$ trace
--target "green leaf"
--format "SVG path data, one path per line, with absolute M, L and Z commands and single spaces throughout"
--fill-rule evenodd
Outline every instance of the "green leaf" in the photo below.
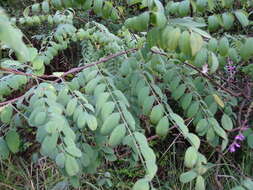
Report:
M 217 56 L 213 53 L 211 53 L 212 58 L 212 62 L 210 70 L 210 73 L 215 73 L 219 67 L 219 62 Z
M 126 110 L 122 110 L 124 111 L 122 112 L 126 121 L 130 128 L 131 128 L 134 132 L 135 128 L 136 123 L 134 118 L 130 112 Z
M 204 64 L 205 65 L 206 64 L 208 56 L 208 52 L 206 48 L 203 48 L 199 51 L 198 51 L 195 57 L 193 64 L 197 67 L 202 68 Z
M 229 142 L 228 139 L 223 139 L 222 142 L 221 146 L 221 150 L 224 151 L 226 148 Z
M 192 101 L 193 96 L 192 93 L 188 93 L 184 95 L 182 99 L 181 105 L 184 110 L 186 110 L 188 108 Z
M 157 124 L 160 120 L 162 117 L 164 113 L 164 110 L 161 104 L 160 104 L 158 105 L 157 105 L 153 107 L 151 112 L 150 115 L 150 119 L 153 124 Z
M 65 162 L 65 154 L 64 153 L 60 153 L 56 156 L 55 161 L 58 167 L 63 168 L 64 168 Z
M 194 166 L 197 162 L 198 158 L 198 154 L 196 148 L 192 146 L 193 147 L 189 147 L 186 151 L 184 159 L 184 163 L 186 167 L 191 168 L 195 167 Z
M 245 188 L 246 187 L 247 190 L 252 190 L 253 188 L 253 181 L 250 179 L 247 179 L 243 180 L 242 184 Z
M 42 57 L 39 56 L 35 58 L 32 62 L 32 66 L 34 70 L 38 70 L 43 69 L 44 65 L 44 62 Z M 54 73 L 53 74 L 54 76 Z
M 74 99 L 71 99 L 67 105 L 66 110 L 66 114 L 67 116 L 71 116 L 74 112 L 76 108 L 77 104 L 77 98 L 72 98 Z
M 148 97 L 150 93 L 150 88 L 146 86 L 147 87 L 144 87 L 138 90 L 137 88 L 138 92 L 137 96 L 138 94 L 138 103 L 141 105 L 145 104 L 144 103 L 145 97 Z
M 77 148 L 75 144 L 71 145 L 70 145 L 65 148 L 66 152 L 67 152 L 73 156 L 76 157 L 81 157 L 82 155 L 82 151 L 81 153 L 80 149 Z
M 216 119 L 212 118 L 210 118 L 209 121 L 213 127 L 213 128 L 217 135 L 218 135 L 224 139 L 227 139 L 227 134 L 226 133 L 220 126 Z
M 115 129 L 114 128 L 110 136 L 109 141 L 109 145 L 113 147 L 114 147 L 121 143 L 126 134 L 126 129 L 124 125 L 125 124 L 120 124 L 122 125 L 118 125 Z
M 124 103 L 128 108 L 130 105 L 127 99 L 123 93 L 119 90 L 114 90 L 113 92 L 117 98 L 123 102 L 124 102 Z
M 191 55 L 191 51 L 190 40 L 190 35 L 188 31 L 183 31 L 181 35 L 180 34 L 179 43 L 179 47 L 182 52 L 186 55 Z
M 206 138 L 209 143 L 211 143 L 215 140 L 216 136 L 216 135 L 213 128 L 209 128 L 206 135 Z
M 101 111 L 101 115 L 104 121 L 109 115 L 112 115 L 110 114 L 114 111 L 115 107 L 115 103 L 111 101 L 107 102 L 106 102 L 102 108 Z
M 87 114 L 86 117 L 87 124 L 90 129 L 90 130 L 94 131 L 97 129 L 98 123 L 97 125 L 97 120 L 95 116 L 90 114 Z
M 119 124 L 120 118 L 120 113 L 114 113 L 109 116 L 107 118 L 103 124 L 100 130 L 101 134 L 104 135 L 109 135 L 115 127 Z
M 216 52 L 218 46 L 218 42 L 215 38 L 211 38 L 208 43 L 208 50 L 213 51 L 211 52 Z
M 150 14 L 149 12 L 145 12 L 141 14 L 141 15 L 130 18 L 128 18 L 125 22 L 126 27 L 132 30 L 139 32 L 146 31 L 148 27 L 150 18 Z
M 29 55 L 29 51 L 27 47 L 24 43 L 22 39 L 23 35 L 21 31 L 18 29 L 13 27 L 10 22 L 6 19 L 5 15 L 1 9 L 0 22 L 0 28 L 4 29 L 5 30 L 0 30 L 0 41 L 1 41 L 7 45 L 15 51 L 22 62 L 25 61 L 29 61 L 30 57 Z
M 253 134 L 250 134 L 247 138 L 247 142 L 249 147 L 253 149 Z
M 53 152 L 56 147 L 59 135 L 58 133 L 54 133 L 51 135 L 49 135 L 45 137 L 42 143 L 41 147 L 41 151 L 43 155 L 48 156 Z
M 68 188 L 69 186 L 69 182 L 66 180 L 62 181 L 61 181 L 57 183 L 55 183 L 57 184 L 53 186 L 51 190 L 63 190 Z
M 46 121 L 47 117 L 47 113 L 45 112 L 38 112 L 35 117 L 34 120 L 34 124 L 37 126 L 43 125 Z
M 200 146 L 200 140 L 198 136 L 192 133 L 189 133 L 187 136 L 187 138 L 190 142 L 192 145 L 193 146 L 198 150 Z
M 9 155 L 9 151 L 10 152 L 6 142 L 1 136 L 0 138 L 0 160 L 3 159 L 3 160 L 8 159 Z
M 155 18 L 154 25 L 155 25 L 160 28 L 164 27 L 166 25 L 167 21 L 167 19 L 164 13 L 160 11 L 156 12 L 153 12 L 153 14 Z
M 145 179 L 141 179 L 137 181 L 134 185 L 132 189 L 135 190 L 149 190 L 150 189 L 149 186 L 148 181 Z
M 103 0 L 94 0 L 93 5 L 93 9 L 95 13 L 99 16 L 101 16 L 102 12 Z
M 222 18 L 225 30 L 229 30 L 233 25 L 235 20 L 233 15 L 230 13 L 223 13 L 222 16 Z
M 187 111 L 187 115 L 188 117 L 192 117 L 196 115 L 199 109 L 200 104 L 199 101 L 194 101 L 196 102 L 193 102 L 190 106 Z
M 243 27 L 245 27 L 249 25 L 249 22 L 248 17 L 245 13 L 245 12 L 241 10 L 237 10 L 236 12 L 235 10 L 235 15 L 236 17 Z
M 97 98 L 96 101 L 96 106 L 97 110 L 100 110 L 104 105 L 107 101 L 110 96 L 109 92 L 103 92 L 105 93 L 101 93 L 95 98 Z
M 183 96 L 184 93 L 186 89 L 186 85 L 185 84 L 181 84 L 176 90 L 172 92 L 172 97 L 176 100 L 177 100 L 182 96 Z
M 89 81 L 85 87 L 85 92 L 89 94 L 91 94 L 95 89 L 97 87 L 99 82 L 102 78 L 98 76 L 95 76 L 97 77 Z
M 77 162 L 75 158 L 69 155 L 66 155 L 65 165 L 65 169 L 67 173 L 69 176 L 73 176 L 77 174 L 79 171 L 79 167 Z
M 241 186 L 237 186 L 231 189 L 232 190 L 244 190 L 246 189 Z
M 87 116 L 88 115 L 81 110 L 79 114 L 78 113 L 77 124 L 78 128 L 83 129 L 86 123 L 86 121 L 87 117 L 86 119 Z
M 8 124 L 12 121 L 11 120 L 13 113 L 13 109 L 11 105 L 6 105 L 8 106 L 3 107 L 0 112 L 1 123 L 2 122 Z
M 169 31 L 168 36 L 167 44 L 166 45 L 167 49 L 171 51 L 175 51 L 178 46 L 179 39 L 181 34 L 181 31 L 179 27 L 177 27 Z
M 148 96 L 144 98 L 144 101 L 142 106 L 143 112 L 145 115 L 149 115 L 151 112 L 153 105 L 155 101 L 155 97 L 153 96 Z
M 208 121 L 205 119 L 201 119 L 197 124 L 196 128 L 196 132 L 198 133 L 202 133 L 204 130 L 205 132 L 208 127 Z
M 242 45 L 240 50 L 240 54 L 244 61 L 247 61 L 252 55 L 253 57 L 253 38 L 248 38 L 245 43 L 245 44 Z
M 146 165 L 147 169 L 146 173 L 147 173 L 145 177 L 151 181 L 154 177 L 158 169 L 158 168 L 156 164 L 155 160 L 146 160 Z M 146 148 L 144 149 L 146 150 L 152 150 L 152 149 L 148 147 Z M 154 155 L 153 151 L 152 152 Z M 143 154 L 143 151 L 142 152 Z
M 170 115 L 171 117 L 174 121 L 179 127 L 180 130 L 184 137 L 188 137 L 187 136 L 189 132 L 189 131 L 188 127 L 184 124 L 184 120 L 178 115 L 174 113 L 171 113 Z
M 92 157 L 92 155 L 88 155 L 88 153 L 83 153 L 81 158 L 80 159 L 81 164 L 85 167 L 88 167 L 90 165 L 91 161 L 90 157 Z
M 194 32 L 192 32 L 190 37 L 191 47 L 192 52 L 192 56 L 195 56 L 196 54 L 201 48 L 204 42 L 202 37 L 198 34 Z
M 35 48 L 30 47 L 28 48 L 30 59 L 29 57 L 29 61 L 33 61 L 37 56 L 38 54 L 38 50 Z
M 94 113 L 95 111 L 95 110 L 92 104 L 87 103 L 82 105 Z
M 190 171 L 183 173 L 180 175 L 180 182 L 185 183 L 187 183 L 191 181 L 197 177 L 197 173 L 195 171 L 191 170 Z
M 211 32 L 213 32 L 219 29 L 220 25 L 219 27 L 219 20 L 217 15 L 211 15 L 213 16 L 209 16 L 208 19 L 208 30 Z
M 70 182 L 71 186 L 72 186 L 77 189 L 78 188 L 80 188 L 80 180 L 78 176 L 74 176 L 70 177 Z
M 184 17 L 188 15 L 190 11 L 190 1 L 189 0 L 185 0 L 181 2 L 179 6 L 179 15 L 182 17 Z
M 20 143 L 20 137 L 18 133 L 16 131 L 10 130 L 6 135 L 5 139 L 8 146 L 8 147 L 12 153 L 17 153 L 19 151 Z
M 169 122 L 167 116 L 164 116 L 159 122 L 156 127 L 156 134 L 161 137 L 165 137 L 168 133 L 169 129 Z
M 205 181 L 203 177 L 202 176 L 198 176 L 196 180 L 195 190 L 205 190 Z
M 219 45 L 218 49 L 219 47 L 219 52 L 222 56 L 226 56 L 228 54 L 229 46 L 229 42 L 227 38 L 225 37 L 224 37 L 219 41 Z
M 169 87 L 170 85 L 170 91 L 172 91 L 176 90 L 176 89 L 179 85 L 181 81 L 181 78 L 176 75 L 170 82 Z
M 42 5 L 42 11 L 45 13 L 49 13 L 50 9 L 49 7 L 49 3 L 47 1 L 43 1 L 41 7 Z
M 223 101 L 222 100 L 218 95 L 214 94 L 213 93 L 213 97 L 215 101 L 220 107 L 224 108 L 224 106 L 225 106 Z
M 233 123 L 231 119 L 227 114 L 223 114 L 221 122 L 224 129 L 228 130 L 229 131 L 233 129 Z

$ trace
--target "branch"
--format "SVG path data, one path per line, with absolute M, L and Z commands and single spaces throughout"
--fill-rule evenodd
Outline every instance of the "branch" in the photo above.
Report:
M 190 64 L 186 62 L 182 63 L 184 64 L 191 68 L 195 70 L 199 73 L 204 77 L 208 79 L 210 81 L 215 85 L 222 89 L 224 91 L 228 93 L 233 96 L 237 97 L 243 95 L 244 97 L 244 94 L 240 92 L 241 93 L 237 93 L 233 92 L 230 90 L 224 87 L 212 79 L 212 77 L 204 73 L 198 68 L 193 65 Z M 150 49 L 152 50 L 150 51 L 156 54 L 159 54 L 165 56 L 167 56 L 167 54 L 165 53 Z
M 68 71 L 63 73 L 60 77 L 60 78 L 54 75 L 43 75 L 39 77 L 41 78 L 59 78 L 53 82 L 57 82 L 62 78 L 68 75 L 68 74 L 75 73 L 87 68 L 100 64 L 119 56 L 138 50 L 138 48 L 133 48 L 124 51 L 109 55 L 109 56 L 102 58 L 98 61 L 90 64 L 75 68 L 73 68 Z M 29 74 L 15 70 L 8 69 L 2 68 L 0 68 L 0 70 L 1 70 L 12 73 L 22 75 L 34 77 L 38 77 L 35 75 Z M 8 104 L 13 103 L 18 100 L 24 97 L 26 95 L 22 95 L 22 96 L 3 102 L 0 102 L 0 106 L 2 106 Z
M 218 151 L 218 158 L 217 163 L 216 161 L 217 167 L 215 173 L 215 182 L 219 190 L 223 190 L 224 188 L 220 181 L 219 180 L 219 176 L 218 178 L 219 175 L 220 165 L 222 153 L 221 155 L 220 151 Z
M 199 72 L 202 76 L 206 78 L 210 81 L 215 85 L 222 89 L 224 91 L 228 93 L 233 96 L 237 97 L 243 95 L 241 92 L 239 93 L 232 92 L 232 91 L 224 87 L 215 81 L 208 75 L 202 72 L 201 70 L 194 66 L 188 63 L 184 62 L 183 64 L 188 65 L 186 66 L 190 67 L 195 70 Z
M 25 96 L 25 94 L 23 95 L 18 97 L 4 102 L 0 102 L 0 106 L 6 105 L 14 102 L 17 101 Z
M 57 78 L 57 76 L 51 75 L 43 75 L 39 76 L 27 73 L 24 73 L 24 72 L 12 69 L 4 68 L 0 68 L 0 72 L 1 71 L 8 73 L 12 73 L 14 74 L 27 76 L 37 78 L 44 81 L 43 77 L 44 78 Z
M 125 51 L 124 51 L 109 55 L 109 56 L 102 58 L 98 61 L 90 64 L 79 67 L 73 68 L 68 71 L 63 73 L 60 77 L 61 78 L 62 78 L 70 74 L 75 73 L 87 68 L 92 67 L 99 64 L 106 62 L 116 57 L 138 50 L 138 48 L 131 48 L 133 49 L 129 49 Z M 54 82 L 57 82 L 61 79 L 58 79 Z

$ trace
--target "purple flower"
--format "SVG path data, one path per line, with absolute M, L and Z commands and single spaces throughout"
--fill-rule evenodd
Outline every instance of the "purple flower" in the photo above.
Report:
M 227 66 L 226 66 L 228 71 L 231 72 L 233 72 L 236 68 L 236 66 L 229 65 Z
M 231 152 L 235 152 L 235 149 L 234 144 L 231 144 L 229 147 L 229 151 Z
M 240 146 L 240 144 L 236 142 L 234 144 L 235 147 L 239 148 Z
M 242 142 L 245 138 L 245 136 L 241 133 L 239 133 L 239 134 L 235 136 L 233 143 L 229 146 L 229 150 L 231 153 L 236 151 L 236 149 L 241 147 L 240 142 Z
M 235 137 L 233 141 L 230 145 L 228 149 L 230 153 L 231 152 L 235 152 L 237 148 L 240 148 L 241 146 L 242 141 L 246 140 L 245 139 L 245 136 L 241 133 L 244 131 L 248 129 L 249 127 L 247 123 L 247 121 L 243 121 L 242 125 L 239 129 L 239 131 L 237 135 Z
M 240 133 L 241 134 L 238 134 L 235 138 L 235 140 L 243 141 L 245 139 L 244 135 Z

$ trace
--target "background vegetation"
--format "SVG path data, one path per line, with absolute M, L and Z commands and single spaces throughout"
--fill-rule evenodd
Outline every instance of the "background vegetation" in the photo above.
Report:
M 122 189 L 145 190 L 151 189 L 196 190 L 214 189 L 253 190 L 252 152 L 253 142 L 253 63 L 253 40 L 252 36 L 253 4 L 251 0 L 185 0 L 181 1 L 159 0 L 129 0 L 125 1 L 107 0 L 52 0 L 38 1 L 1 0 L 0 5 L 0 168 L 0 189 L 48 189 L 53 190 L 76 189 Z

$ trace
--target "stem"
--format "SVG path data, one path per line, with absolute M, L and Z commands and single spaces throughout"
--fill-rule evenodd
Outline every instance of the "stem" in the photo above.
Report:
M 244 97 L 244 94 L 240 92 L 241 93 L 237 93 L 233 92 L 230 90 L 217 83 L 217 82 L 212 79 L 212 77 L 204 73 L 198 68 L 186 62 L 182 63 L 184 64 L 191 68 L 195 70 L 199 73 L 204 77 L 208 79 L 210 81 L 215 85 L 222 89 L 224 91 L 228 93 L 233 96 L 238 97 L 243 95 Z M 150 49 L 152 50 L 150 51 L 156 54 L 159 54 L 165 56 L 167 56 L 167 54 L 165 53 Z
M 124 51 L 109 55 L 109 56 L 102 58 L 98 61 L 90 64 L 75 68 L 70 69 L 70 70 L 63 73 L 60 78 L 56 77 L 58 76 L 50 75 L 42 75 L 41 78 L 58 78 L 58 79 L 53 82 L 58 82 L 62 78 L 68 75 L 69 74 L 78 72 L 85 69 L 102 63 L 107 62 L 107 61 L 119 56 L 138 50 L 138 48 L 132 48 Z M 28 76 L 37 77 L 37 76 L 14 70 L 2 68 L 0 68 L 0 70 L 6 71 L 9 72 L 16 74 L 24 75 Z M 13 103 L 18 100 L 24 97 L 26 95 L 22 95 L 22 96 L 3 102 L 0 102 L 0 106 L 2 106 L 8 104 Z
M 98 61 L 90 64 L 79 67 L 73 68 L 68 71 L 63 73 L 61 76 L 61 78 L 62 78 L 70 74 L 75 73 L 90 67 L 103 63 L 109 61 L 109 60 L 122 55 L 138 50 L 138 48 L 131 48 L 133 49 L 129 49 L 125 51 L 124 51 L 109 55 L 109 56 L 102 58 Z M 58 79 L 54 82 L 57 82 L 61 79 Z

